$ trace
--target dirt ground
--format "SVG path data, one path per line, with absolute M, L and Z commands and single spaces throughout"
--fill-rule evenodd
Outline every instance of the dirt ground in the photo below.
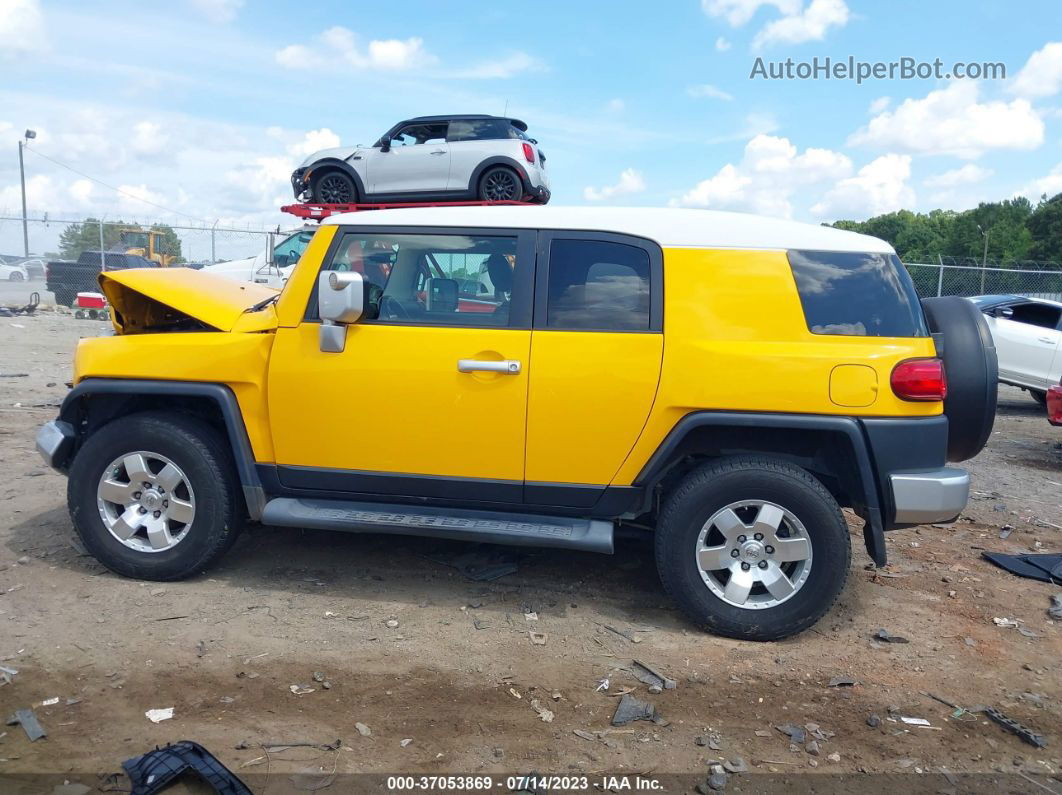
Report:
M 504 791 L 506 773 L 587 776 L 590 789 L 622 789 L 603 775 L 678 776 L 665 788 L 690 791 L 708 776 L 711 762 L 741 758 L 750 770 L 729 777 L 727 792 L 816 787 L 821 791 L 885 791 L 901 780 L 909 791 L 1062 791 L 1062 627 L 1046 613 L 1057 587 L 1011 576 L 979 559 L 981 551 L 1058 551 L 1062 546 L 1062 430 L 1047 425 L 1043 412 L 1024 392 L 1004 387 L 991 445 L 971 463 L 975 495 L 959 522 L 891 532 L 888 569 L 872 571 L 853 518 L 854 565 L 839 604 L 812 630 L 782 643 L 756 644 L 711 637 L 692 628 L 670 604 L 655 575 L 649 544 L 622 539 L 616 555 L 486 549 L 419 539 L 253 528 L 208 576 L 164 585 L 113 576 L 77 547 L 65 508 L 65 479 L 46 468 L 34 450 L 34 434 L 63 398 L 75 342 L 103 325 L 50 312 L 0 320 L 0 662 L 19 671 L 0 691 L 0 714 L 32 706 L 49 736 L 31 744 L 19 725 L 0 736 L 0 790 L 45 791 L 65 779 L 106 787 L 123 760 L 182 738 L 201 743 L 258 791 L 382 789 L 386 780 L 347 778 L 347 774 L 491 775 Z M 991 705 L 1049 738 L 1039 750 L 978 715 L 961 714 L 923 695 L 929 691 L 962 706 Z M 653 704 L 666 722 L 609 727 L 619 694 L 626 692 Z M 494 562 L 517 562 L 517 571 L 492 581 L 471 580 L 459 566 L 485 553 Z M 675 678 L 678 687 L 654 695 L 627 671 L 636 658 Z M 818 725 L 817 756 L 774 728 L 787 723 Z M 152 724 L 145 710 L 174 707 L 173 719 Z M 881 627 L 910 643 L 880 643 L 871 637 Z M 338 748 L 262 748 L 293 743 L 335 744 Z M 903 723 L 900 716 L 927 719 L 928 728 Z M 854 679 L 853 686 L 829 686 L 834 676 Z M 997 626 L 994 618 L 1016 619 L 1020 628 Z M 545 645 L 533 644 L 529 632 L 545 633 Z

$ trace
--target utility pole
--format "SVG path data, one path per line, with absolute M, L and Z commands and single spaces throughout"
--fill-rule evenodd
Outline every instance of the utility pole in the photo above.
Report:
M 24 256 L 28 258 L 30 254 L 28 239 L 28 227 L 24 164 L 23 149 L 25 145 L 25 141 L 35 138 L 36 134 L 34 130 L 26 129 L 23 139 L 18 140 L 18 151 L 21 191 L 22 215 L 22 219 L 24 243 Z
M 985 271 L 987 260 L 987 255 L 989 239 L 989 233 L 979 225 L 976 226 L 984 238 L 984 244 L 982 260 L 980 294 L 984 295 L 985 285 Z

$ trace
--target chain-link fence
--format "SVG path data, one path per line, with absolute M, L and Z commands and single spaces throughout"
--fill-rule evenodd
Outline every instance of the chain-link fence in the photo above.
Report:
M 993 294 L 1008 294 L 1062 301 L 1062 266 L 1052 264 L 1016 263 L 1014 267 L 983 267 L 976 265 L 935 263 L 905 263 L 920 297 L 948 295 L 969 296 Z
M 137 267 L 185 267 L 199 269 L 226 262 L 246 262 L 246 276 L 240 271 L 236 277 L 253 280 L 256 269 L 271 266 L 274 247 L 287 236 L 278 230 L 205 226 L 177 225 L 154 222 L 140 223 L 110 220 L 39 217 L 26 219 L 25 240 L 21 216 L 0 215 L 0 307 L 18 307 L 29 304 L 36 292 L 42 305 L 56 304 L 77 307 L 77 293 L 98 292 L 98 276 L 101 270 L 113 270 Z M 24 256 L 27 239 L 30 257 Z

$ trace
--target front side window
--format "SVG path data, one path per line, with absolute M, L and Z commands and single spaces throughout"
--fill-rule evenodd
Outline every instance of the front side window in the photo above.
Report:
M 516 288 L 514 276 L 517 254 L 517 238 L 513 236 L 490 236 L 455 234 L 395 234 L 348 232 L 343 234 L 325 270 L 357 271 L 375 288 L 374 305 L 366 313 L 367 319 L 383 323 L 506 327 L 510 321 L 510 308 Z
M 400 130 L 392 137 L 391 142 L 392 147 L 396 147 L 442 143 L 446 141 L 447 123 L 431 123 L 429 124 L 417 124 L 407 125 Z
M 297 263 L 313 236 L 314 232 L 310 229 L 293 234 L 274 247 L 274 263 L 279 267 L 283 267 Z
M 788 255 L 808 328 L 812 333 L 849 336 L 903 337 L 924 337 L 928 335 L 922 308 L 909 274 L 897 256 L 892 254 L 811 251 L 790 250 Z
M 546 316 L 546 326 L 550 328 L 608 331 L 646 331 L 650 329 L 650 254 L 642 247 L 600 240 L 554 239 L 550 244 Z

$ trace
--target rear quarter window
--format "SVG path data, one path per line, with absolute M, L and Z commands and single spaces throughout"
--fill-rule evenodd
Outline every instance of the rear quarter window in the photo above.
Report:
M 812 333 L 851 336 L 904 337 L 924 337 L 928 335 L 922 308 L 909 275 L 897 256 L 892 254 L 790 250 L 788 255 L 808 328 Z

